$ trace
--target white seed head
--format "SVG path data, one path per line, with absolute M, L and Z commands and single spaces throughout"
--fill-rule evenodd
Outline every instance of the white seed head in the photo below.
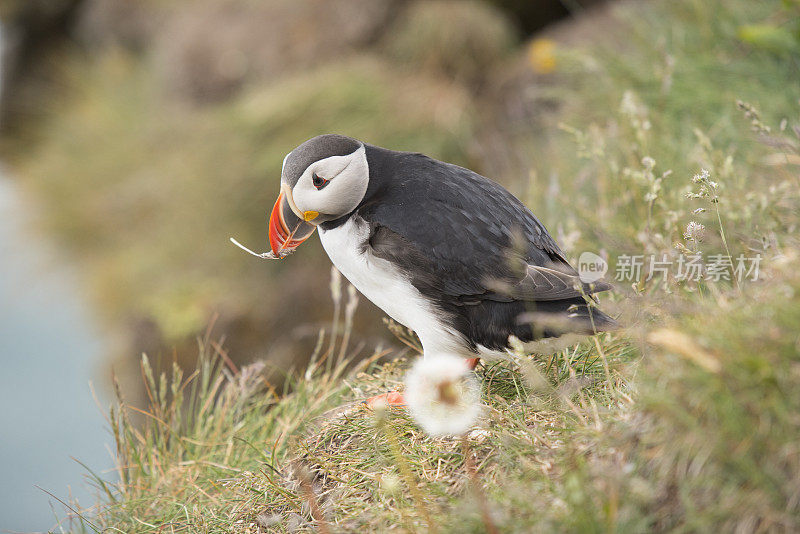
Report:
M 703 183 L 708 181 L 710 175 L 709 171 L 705 169 L 701 169 L 700 173 L 694 175 L 692 181 L 695 183 Z
M 461 435 L 468 431 L 475 423 L 481 412 L 480 397 L 480 387 L 473 373 L 469 370 L 465 359 L 451 354 L 422 357 L 412 367 L 407 376 L 404 395 L 410 414 L 423 430 L 432 436 Z
M 698 242 L 702 241 L 705 235 L 705 226 L 695 221 L 690 221 L 687 225 L 686 229 L 684 233 L 684 239 L 691 241 Z

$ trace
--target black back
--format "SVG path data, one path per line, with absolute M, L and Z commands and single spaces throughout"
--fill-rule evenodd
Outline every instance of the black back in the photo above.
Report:
M 478 344 L 493 349 L 505 349 L 509 335 L 513 334 L 525 341 L 563 333 L 549 327 L 537 328 L 519 317 L 530 311 L 564 315 L 571 313 L 582 319 L 571 324 L 568 330 L 593 331 L 612 324 L 613 320 L 596 310 L 590 310 L 583 295 L 608 288 L 606 284 L 580 287 L 576 271 L 568 264 L 561 250 L 538 219 L 515 197 L 498 184 L 465 168 L 441 162 L 420 154 L 397 152 L 366 145 L 370 174 L 370 184 L 364 199 L 354 213 L 370 225 L 369 247 L 372 253 L 397 265 L 421 293 L 432 299 L 474 348 Z M 343 221 L 326 222 L 324 227 L 335 227 Z

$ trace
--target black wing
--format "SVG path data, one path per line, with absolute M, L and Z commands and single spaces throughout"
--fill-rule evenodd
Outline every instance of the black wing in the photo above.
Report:
M 455 303 L 468 304 L 486 300 L 508 302 L 517 300 L 535 302 L 570 300 L 610 288 L 605 282 L 590 286 L 580 283 L 577 272 L 568 264 L 561 250 L 538 219 L 514 196 L 496 183 L 465 168 L 437 161 L 420 154 L 394 153 L 397 159 L 391 167 L 396 170 L 392 175 L 381 175 L 382 185 L 358 211 L 359 215 L 369 222 L 372 228 L 370 244 L 376 254 L 404 266 L 419 289 L 434 289 Z

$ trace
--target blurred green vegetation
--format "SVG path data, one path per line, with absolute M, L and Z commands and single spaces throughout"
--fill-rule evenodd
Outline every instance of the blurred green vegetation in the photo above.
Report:
M 450 159 L 463 162 L 471 124 L 463 111 L 465 96 L 457 87 L 387 70 L 380 62 L 366 57 L 285 80 L 266 89 L 250 91 L 232 103 L 196 110 L 180 110 L 159 101 L 146 72 L 124 55 L 112 54 L 91 65 L 80 64 L 71 69 L 79 94 L 49 119 L 37 149 L 20 163 L 19 170 L 41 199 L 47 228 L 69 244 L 92 272 L 103 308 L 113 314 L 140 313 L 156 318 L 169 340 L 196 333 L 205 326 L 212 306 L 278 306 L 283 295 L 274 284 L 285 268 L 295 273 L 300 292 L 306 298 L 327 285 L 327 266 L 299 253 L 294 264 L 254 262 L 226 242 L 231 234 L 256 247 L 266 239 L 266 215 L 278 191 L 280 167 L 287 146 L 292 147 L 311 135 L 328 131 L 347 132 L 394 146 L 411 147 L 417 141 Z M 448 97 L 443 102 L 430 98 L 443 93 Z
M 316 305 L 319 293 L 327 294 L 328 266 L 317 243 L 309 244 L 288 263 L 265 263 L 249 258 L 226 241 L 231 235 L 255 248 L 265 248 L 267 213 L 277 194 L 281 162 L 286 152 L 310 136 L 326 132 L 342 132 L 388 146 L 411 149 L 421 147 L 448 160 L 468 163 L 467 147 L 472 126 L 465 91 L 452 84 L 392 70 L 374 58 L 364 57 L 292 77 L 265 89 L 249 91 L 231 103 L 199 110 L 182 110 L 158 100 L 147 72 L 125 55 L 110 54 L 89 65 L 81 62 L 71 67 L 75 91 L 68 102 L 55 107 L 36 148 L 15 161 L 15 167 L 41 203 L 44 224 L 84 267 L 103 316 L 115 322 L 144 317 L 157 322 L 166 346 L 194 337 L 217 311 L 234 319 L 245 318 L 266 344 L 290 325 L 312 324 L 328 314 Z
M 562 47 L 557 55 L 561 69 L 548 82 L 534 87 L 533 98 L 557 110 L 539 118 L 545 127 L 518 137 L 524 141 L 515 148 L 529 153 L 534 176 L 528 183 L 528 202 L 543 218 L 592 235 L 585 247 L 600 241 L 605 247 L 641 251 L 641 240 L 636 236 L 643 228 L 649 206 L 641 200 L 650 185 L 640 178 L 619 175 L 626 169 L 634 174 L 643 170 L 642 159 L 646 156 L 655 159 L 657 175 L 669 170 L 673 173 L 663 181 L 657 205 L 666 210 L 682 198 L 690 184 L 688 179 L 703 166 L 721 169 L 728 154 L 741 165 L 758 166 L 769 148 L 756 146 L 745 149 L 737 146 L 749 134 L 736 101 L 749 102 L 762 112 L 764 121 L 777 127 L 782 119 L 795 117 L 800 96 L 798 55 L 780 56 L 740 43 L 737 34 L 749 21 L 762 20 L 780 11 L 781 2 L 731 2 L 709 3 L 685 2 L 632 5 L 608 12 L 598 19 L 587 18 L 579 29 L 567 29 L 566 41 L 577 41 L 575 47 Z M 746 189 L 753 171 L 742 171 L 725 176 L 723 187 Z M 669 246 L 680 235 L 672 220 L 664 220 L 668 228 L 658 228 Z M 607 26 L 618 27 L 622 23 L 626 29 L 624 34 L 605 35 Z M 554 182 L 558 187 L 556 196 L 541 194 Z M 729 212 L 730 217 L 738 218 L 753 210 Z M 747 195 L 758 193 L 751 187 Z
M 249 257 L 228 243 L 229 235 L 256 249 L 266 247 L 266 218 L 277 193 L 281 162 L 286 153 L 305 139 L 326 132 L 339 132 L 387 147 L 417 151 L 480 170 L 483 162 L 479 140 L 486 119 L 478 92 L 512 57 L 517 31 L 501 12 L 481 2 L 417 2 L 402 10 L 390 0 L 365 7 L 360 0 L 352 0 L 345 6 L 375 20 L 348 19 L 340 31 L 303 32 L 325 6 L 313 1 L 292 7 L 292 2 L 265 4 L 230 1 L 191 4 L 148 2 L 136 6 L 88 2 L 77 25 L 79 46 L 63 46 L 41 67 L 48 75 L 42 98 L 21 110 L 26 119 L 3 142 L 3 157 L 39 202 L 42 225 L 84 269 L 99 315 L 122 342 L 116 352 L 128 355 L 145 351 L 184 354 L 213 317 L 237 361 L 267 356 L 281 369 L 301 362 L 314 345 L 319 327 L 329 315 L 319 296 L 328 292 L 328 265 L 315 238 L 288 261 L 264 263 Z M 356 319 L 356 336 L 371 343 L 385 335 L 378 312 L 368 304 Z M 284 40 L 294 44 L 301 37 L 313 44 L 262 53 Z M 451 25 L 430 24 L 446 13 L 456 21 Z M 239 64 L 249 54 L 263 63 Z

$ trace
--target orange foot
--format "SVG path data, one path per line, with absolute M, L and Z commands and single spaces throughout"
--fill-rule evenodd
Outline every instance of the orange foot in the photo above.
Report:
M 467 360 L 467 365 L 470 370 L 474 370 L 479 362 L 481 358 L 470 358 L 468 359 Z
M 374 396 L 363 401 L 368 407 L 373 408 L 377 405 L 384 404 L 388 406 L 405 407 L 406 405 L 402 392 L 392 391 L 380 395 Z

